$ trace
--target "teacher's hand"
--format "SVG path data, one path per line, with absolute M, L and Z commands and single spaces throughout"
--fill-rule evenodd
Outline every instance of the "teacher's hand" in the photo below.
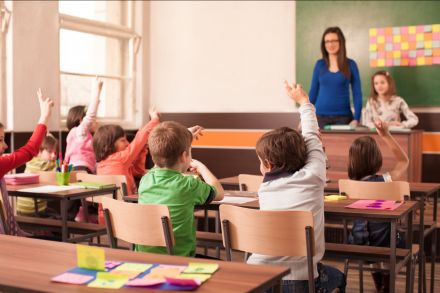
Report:
M 351 126 L 357 127 L 359 123 L 359 121 L 357 120 L 353 120 L 348 124 Z

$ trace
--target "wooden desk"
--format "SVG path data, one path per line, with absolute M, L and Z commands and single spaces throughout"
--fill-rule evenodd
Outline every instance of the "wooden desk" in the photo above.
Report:
M 51 278 L 76 266 L 76 252 L 75 245 L 71 244 L 10 236 L 0 235 L 0 291 L 15 292 L 112 292 L 107 290 L 92 288 L 82 285 L 73 285 L 50 282 Z M 197 259 L 197 262 L 219 263 L 219 269 L 212 277 L 198 288 L 195 292 L 261 292 L 279 283 L 282 277 L 289 273 L 289 269 L 281 266 L 255 265 L 249 265 L 242 263 Z M 113 260 L 137 262 L 182 265 L 194 262 L 194 258 L 135 252 L 105 248 L 106 260 Z M 116 292 L 146 292 L 146 288 L 122 288 Z M 147 292 L 171 292 L 148 289 Z
M 323 143 L 328 160 L 328 166 L 327 175 L 333 182 L 343 178 L 348 178 L 347 171 L 349 147 L 356 138 L 367 135 L 372 136 L 378 144 L 381 150 L 383 158 L 383 166 L 379 173 L 384 173 L 390 171 L 395 164 L 395 159 L 392 153 L 376 132 L 368 131 L 322 131 L 321 135 Z M 419 130 L 412 130 L 408 132 L 393 132 L 392 135 L 407 154 L 409 158 L 409 164 L 407 172 L 402 179 L 406 181 L 410 181 L 421 182 L 422 142 L 422 136 L 423 132 Z
M 67 204 L 69 200 L 74 200 L 78 199 L 83 200 L 86 198 L 96 196 L 111 194 L 113 194 L 113 198 L 116 199 L 118 187 L 113 187 L 98 189 L 89 189 L 81 188 L 51 193 L 25 192 L 20 191 L 21 189 L 38 187 L 46 185 L 48 184 L 32 184 L 28 185 L 7 185 L 8 192 L 9 196 L 15 196 L 37 198 L 45 199 L 50 200 L 56 200 L 60 201 L 60 207 L 62 227 L 62 241 L 64 242 L 68 241 L 67 208 L 68 210 Z

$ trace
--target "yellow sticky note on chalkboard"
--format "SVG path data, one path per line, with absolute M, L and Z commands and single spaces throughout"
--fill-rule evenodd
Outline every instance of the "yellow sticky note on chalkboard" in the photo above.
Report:
M 82 245 L 76 245 L 77 257 L 77 263 L 78 267 L 86 269 L 105 271 L 105 251 L 101 248 Z

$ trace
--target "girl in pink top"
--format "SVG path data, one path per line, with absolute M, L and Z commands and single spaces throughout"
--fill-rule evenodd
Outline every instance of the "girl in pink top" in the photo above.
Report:
M 131 143 L 128 142 L 124 131 L 119 125 L 107 125 L 99 127 L 93 138 L 93 145 L 97 162 L 97 174 L 102 175 L 125 175 L 127 182 L 127 189 L 129 195 L 137 193 L 137 188 L 135 183 L 134 176 L 141 176 L 145 174 L 145 164 L 147 152 L 147 147 L 148 137 L 153 128 L 159 124 L 159 113 L 151 108 L 149 112 L 151 120 L 142 128 L 138 130 L 135 137 Z
M 92 95 L 90 104 L 88 109 L 83 105 L 72 107 L 69 111 L 67 118 L 67 125 L 69 132 L 66 141 L 67 141 L 65 157 L 66 161 L 74 165 L 74 170 L 84 170 L 90 173 L 95 173 L 96 169 L 96 160 L 93 148 L 92 139 L 93 139 L 92 134 L 96 129 L 96 120 L 97 110 L 99 103 L 99 99 L 103 83 L 101 80 L 96 79 L 92 87 Z

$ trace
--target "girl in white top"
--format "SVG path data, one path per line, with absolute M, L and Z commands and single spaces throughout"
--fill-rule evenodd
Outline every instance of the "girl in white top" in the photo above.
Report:
M 378 71 L 371 77 L 371 85 L 370 96 L 366 105 L 364 119 L 364 125 L 373 128 L 374 126 L 374 121 L 380 120 L 386 122 L 390 126 L 396 126 L 404 128 L 412 128 L 418 124 L 418 118 L 409 108 L 406 102 L 400 97 L 396 95 L 396 90 L 394 81 L 388 71 Z M 402 113 L 406 120 L 401 121 L 401 115 Z

